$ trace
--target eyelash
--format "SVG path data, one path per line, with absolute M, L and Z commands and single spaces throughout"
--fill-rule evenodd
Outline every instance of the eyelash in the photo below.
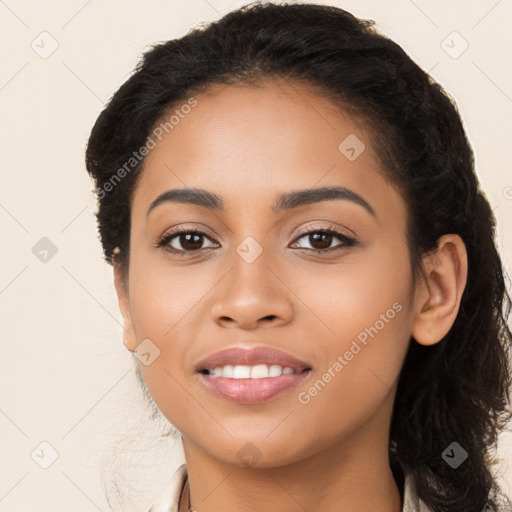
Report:
M 325 253 L 348 248 L 357 244 L 356 240 L 332 228 L 325 228 L 321 229 L 317 228 L 302 232 L 294 239 L 293 244 L 305 236 L 318 233 L 333 235 L 344 243 L 341 245 L 325 249 L 316 249 L 302 248 L 300 249 L 316 253 Z M 165 233 L 154 245 L 158 248 L 161 248 L 165 246 L 175 237 L 182 234 L 193 234 L 206 237 L 211 241 L 213 241 L 207 234 L 199 230 L 188 228 L 178 228 L 169 233 Z M 193 250 L 178 250 L 166 247 L 164 249 L 173 254 L 176 254 L 182 257 L 188 254 L 199 253 L 209 249 L 208 248 Z

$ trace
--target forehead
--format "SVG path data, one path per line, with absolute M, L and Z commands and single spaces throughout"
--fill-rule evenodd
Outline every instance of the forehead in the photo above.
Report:
M 323 186 L 340 185 L 353 189 L 365 196 L 398 195 L 384 179 L 366 129 L 362 122 L 344 113 L 340 108 L 311 88 L 296 82 L 280 80 L 266 82 L 257 87 L 245 85 L 216 85 L 194 97 L 196 106 L 180 111 L 180 104 L 172 108 L 179 112 L 172 127 L 168 126 L 146 158 L 142 175 L 134 195 L 133 215 L 142 215 L 158 194 L 167 189 L 193 187 L 210 190 L 224 197 L 226 206 L 247 207 L 252 200 L 261 203 L 266 196 L 271 203 L 277 192 Z

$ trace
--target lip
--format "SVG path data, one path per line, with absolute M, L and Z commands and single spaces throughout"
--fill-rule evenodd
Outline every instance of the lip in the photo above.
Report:
M 197 373 L 207 369 L 211 369 L 228 365 L 242 365 L 253 366 L 258 364 L 279 365 L 283 367 L 289 367 L 297 372 L 301 372 L 306 369 L 311 369 L 311 365 L 279 350 L 269 347 L 261 346 L 250 349 L 246 349 L 239 347 L 233 347 L 219 351 L 199 362 L 194 368 Z M 257 380 L 267 380 L 265 378 Z M 242 381 L 247 379 L 238 379 Z M 271 378 L 276 380 L 276 377 Z
M 215 377 L 208 375 L 199 373 L 197 374 L 201 382 L 215 395 L 226 400 L 240 404 L 246 404 L 253 405 L 262 403 L 283 393 L 292 389 L 298 385 L 311 374 L 311 370 L 305 370 L 300 373 L 294 374 L 282 375 L 278 377 L 273 377 L 254 379 L 238 379 L 222 377 Z

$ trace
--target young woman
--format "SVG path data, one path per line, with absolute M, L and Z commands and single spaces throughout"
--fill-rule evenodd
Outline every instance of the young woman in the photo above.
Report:
M 378 33 L 370 20 L 362 20 L 341 9 L 322 5 L 255 3 L 229 13 L 220 20 L 152 48 L 99 116 L 89 139 L 86 158 L 99 203 L 97 221 L 106 260 L 114 266 L 115 285 L 125 322 L 124 343 L 136 356 L 141 378 L 155 405 L 181 435 L 186 463 L 176 472 L 150 511 L 240 512 L 351 511 L 403 512 L 512 510 L 500 492 L 491 464 L 498 433 L 510 418 L 510 331 L 507 325 L 510 302 L 494 240 L 495 218 L 476 177 L 472 152 L 455 105 L 446 92 L 396 44 Z

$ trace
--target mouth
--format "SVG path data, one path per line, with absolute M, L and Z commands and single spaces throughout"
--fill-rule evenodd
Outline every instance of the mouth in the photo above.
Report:
M 270 365 L 260 364 L 254 366 L 238 365 L 234 366 L 228 365 L 211 369 L 205 369 L 197 373 L 200 380 L 213 395 L 233 403 L 249 405 L 261 404 L 292 390 L 310 376 L 312 369 L 307 367 L 297 372 L 289 367 L 282 367 L 278 365 Z
M 259 404 L 291 390 L 298 385 L 312 373 L 312 366 L 286 353 L 271 347 L 260 346 L 249 350 L 239 347 L 232 347 L 218 352 L 201 361 L 195 368 L 195 374 L 202 384 L 217 397 L 240 404 Z

